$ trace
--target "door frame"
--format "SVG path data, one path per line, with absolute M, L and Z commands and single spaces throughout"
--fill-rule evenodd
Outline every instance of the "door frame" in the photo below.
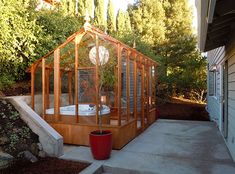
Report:
M 221 76 L 220 74 L 221 79 L 220 92 L 221 92 L 220 101 L 220 123 L 219 127 L 225 139 L 227 138 L 228 134 L 228 61 L 224 61 L 220 68 L 221 68 Z

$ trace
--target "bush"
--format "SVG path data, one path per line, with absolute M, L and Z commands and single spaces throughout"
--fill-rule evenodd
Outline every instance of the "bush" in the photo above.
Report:
M 44 10 L 37 12 L 35 10 L 34 0 L 10 0 L 6 1 L 0 1 L 0 27 L 1 25 L 0 39 L 0 90 L 11 85 L 16 81 L 21 80 L 25 78 L 25 70 L 36 60 L 55 48 L 57 46 L 65 41 L 67 37 L 76 31 L 80 29 L 82 21 L 77 18 L 78 17 L 65 15 L 64 12 L 58 9 L 52 10 Z
M 37 57 L 38 58 L 42 57 L 50 51 L 54 49 L 62 43 L 72 34 L 80 29 L 82 25 L 82 21 L 77 18 L 78 17 L 64 15 L 62 11 L 56 10 L 43 10 L 36 13 L 36 24 L 42 28 L 41 32 L 38 33 L 37 37 L 39 41 L 35 50 Z
M 14 77 L 13 79 L 12 75 L 3 73 L 2 75 L 1 73 L 0 80 L 0 90 L 2 90 L 9 87 L 10 85 L 11 87 L 14 83 Z
M 36 25 L 36 21 L 32 17 L 30 8 L 32 8 L 29 0 L 10 0 L 6 1 L 0 1 L 0 24 L 1 28 L 0 37 L 0 62 L 1 86 L 3 87 L 12 84 L 14 78 L 16 80 L 21 80 L 24 76 L 25 72 L 24 71 L 26 67 L 28 67 L 29 63 L 34 60 L 35 56 L 35 51 L 36 45 L 38 41 L 35 34 L 40 31 L 40 26 Z

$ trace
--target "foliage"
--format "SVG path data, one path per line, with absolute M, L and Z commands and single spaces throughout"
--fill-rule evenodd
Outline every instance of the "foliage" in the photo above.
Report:
M 107 24 L 105 18 L 104 4 L 104 0 L 95 0 L 94 2 L 95 6 L 94 19 L 94 25 L 95 25 L 100 28 L 104 30 L 105 28 L 106 30 Z
M 31 151 L 31 144 L 34 143 L 38 143 L 38 136 L 31 131 L 25 123 L 21 120 L 19 112 L 8 102 L 4 100 L 0 100 L 0 123 L 1 121 L 0 130 L 0 136 L 4 141 L 0 143 L 0 148 L 15 157 L 19 157 L 17 155 L 23 151 L 27 150 Z
M 38 37 L 39 43 L 36 50 L 35 50 L 37 54 L 37 58 L 39 58 L 55 48 L 57 46 L 65 41 L 70 35 L 79 30 L 82 25 L 82 23 L 79 19 L 74 16 L 66 16 L 60 11 L 53 11 L 45 10 L 37 13 L 37 24 L 42 27 L 42 30 L 37 37 Z
M 37 36 L 35 35 L 41 31 L 41 27 L 37 26 L 36 21 L 33 17 L 31 9 L 32 5 L 29 0 L 10 0 L 8 1 L 0 1 L 0 24 L 1 28 L 0 37 L 0 61 L 1 87 L 5 87 L 7 85 L 12 83 L 14 79 L 17 80 L 21 80 L 24 76 L 24 71 L 27 66 L 33 61 L 34 61 L 35 53 L 34 51 L 38 42 Z M 5 83 L 3 79 L 9 78 Z
M 76 11 L 76 5 L 74 0 L 61 0 L 59 7 L 62 12 L 66 15 L 72 16 L 70 15 L 75 15 Z
M 3 71 L 1 68 L 0 75 L 1 73 L 0 80 L 0 90 L 2 90 L 8 87 L 13 85 L 14 83 L 14 77 L 10 74 L 8 74 L 4 72 Z
M 135 32 L 136 37 L 140 38 L 141 42 L 147 44 L 155 55 L 159 55 L 156 58 L 160 65 L 158 69 L 159 76 L 158 93 L 162 98 L 176 95 L 183 95 L 188 98 L 193 98 L 201 102 L 205 99 L 206 85 L 206 60 L 200 54 L 196 47 L 196 38 L 193 34 L 192 29 L 192 13 L 187 0 L 167 0 L 163 1 L 153 0 L 140 0 L 128 8 L 130 14 L 132 26 Z
M 123 33 L 117 32 L 111 35 L 116 38 L 131 47 L 133 47 L 134 46 L 134 42 L 135 44 L 135 48 L 140 52 L 156 61 L 159 61 L 160 57 L 159 56 L 155 54 L 154 50 L 150 47 L 148 43 L 145 43 L 142 39 L 141 41 L 141 36 L 136 35 L 135 32 L 127 32 Z
M 66 40 L 66 38 L 76 31 L 80 29 L 83 23 L 83 17 L 87 8 L 92 17 L 94 5 L 95 5 L 94 20 L 94 24 L 103 30 L 108 29 L 108 33 L 132 47 L 134 42 L 136 43 L 136 49 L 159 62 L 159 94 L 176 95 L 183 95 L 189 98 L 194 98 L 197 100 L 204 100 L 204 96 L 206 85 L 206 61 L 200 54 L 196 47 L 196 38 L 192 31 L 191 22 L 192 24 L 192 13 L 187 0 L 166 0 L 162 1 L 156 0 L 137 0 L 134 4 L 129 6 L 127 12 L 119 10 L 115 20 L 113 5 L 111 0 L 108 1 L 107 18 L 107 25 L 106 23 L 104 7 L 105 3 L 104 0 L 61 0 L 62 5 L 52 10 L 43 10 L 36 12 L 34 0 L 0 0 L 0 24 L 1 28 L 0 39 L 0 89 L 4 88 L 10 85 L 15 81 L 23 79 L 25 74 L 25 69 L 34 61 L 47 53 Z M 112 82 L 114 79 L 107 77 L 107 82 Z
M 88 11 L 90 16 L 93 16 L 93 10 L 94 4 L 94 0 L 85 0 L 85 7 Z
M 131 26 L 129 14 L 128 12 L 125 12 L 121 10 L 119 10 L 117 16 L 117 27 L 118 33 L 125 35 L 125 33 L 129 32 L 129 34 L 131 30 Z
M 135 5 L 129 6 L 128 10 L 130 15 L 132 27 L 137 35 L 141 36 L 141 40 L 146 43 L 150 45 L 151 47 L 162 42 L 164 40 L 165 36 L 165 25 L 164 21 L 165 19 L 165 15 L 163 5 L 161 1 L 157 0 L 140 0 L 133 4 Z
M 81 18 L 85 16 L 86 9 L 87 11 L 88 9 L 89 16 L 93 16 L 93 10 L 94 4 L 94 0 L 76 0 L 75 5 L 77 7 L 76 12 L 77 16 L 79 16 Z
M 57 46 L 65 41 L 71 34 L 80 29 L 82 22 L 74 14 L 74 8 L 73 1 L 63 1 L 59 9 L 55 8 L 54 10 L 41 10 L 37 12 L 33 9 L 35 9 L 34 3 L 29 0 L 11 0 L 7 1 L 0 1 L 0 24 L 1 28 L 0 39 L 0 89 L 6 88 L 7 86 L 12 85 L 15 81 L 23 79 L 25 76 L 25 69 L 33 62 L 55 48 Z
M 114 33 L 112 32 L 116 31 L 116 18 L 114 14 L 114 8 L 112 0 L 109 0 L 108 2 L 107 17 L 107 27 L 108 33 Z
M 77 7 L 77 15 L 81 17 L 85 15 L 85 11 L 86 9 L 84 0 L 77 0 L 77 5 L 76 3 Z

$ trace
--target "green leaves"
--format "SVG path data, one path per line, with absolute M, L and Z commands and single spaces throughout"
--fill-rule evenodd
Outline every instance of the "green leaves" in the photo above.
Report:
M 196 47 L 196 37 L 192 31 L 192 13 L 187 0 L 166 0 L 162 1 L 156 0 L 139 0 L 133 5 L 129 6 L 128 10 L 130 15 L 132 27 L 134 32 L 132 39 L 136 40 L 137 49 L 152 58 L 158 61 L 160 65 L 158 68 L 160 86 L 163 86 L 162 91 L 159 90 L 161 94 L 173 95 L 173 93 L 180 94 L 186 91 L 193 94 L 195 99 L 195 95 L 202 94 L 201 91 L 205 91 L 206 87 L 206 60 L 200 54 Z M 130 35 L 128 36 L 118 36 L 124 40 L 130 39 Z
M 19 80 L 23 78 L 24 74 L 21 70 L 26 68 L 28 65 L 30 57 L 34 57 L 35 55 L 34 50 L 38 41 L 35 35 L 36 30 L 37 32 L 41 28 L 37 26 L 35 20 L 31 18 L 31 12 L 28 7 L 30 6 L 29 1 L 25 1 L 21 0 L 18 1 L 14 0 L 10 0 L 8 1 L 0 1 L 0 27 L 1 25 L 0 40 L 0 88 L 2 88 L 13 83 L 13 79 Z
M 33 62 L 55 48 L 57 46 L 65 41 L 67 37 L 76 31 L 80 29 L 82 22 L 78 18 L 74 16 L 75 10 L 73 6 L 72 2 L 70 2 L 70 11 L 65 13 L 62 9 L 48 10 L 42 10 L 38 12 L 35 11 L 35 7 L 30 0 L 10 0 L 6 1 L 0 1 L 0 72 L 0 89 L 5 88 L 13 84 L 15 80 L 22 80 L 25 76 L 25 71 L 28 66 Z
M 65 15 L 62 11 L 53 11 L 45 10 L 37 13 L 37 25 L 41 26 L 42 28 L 41 32 L 37 35 L 39 42 L 36 50 L 37 58 L 39 58 L 43 56 L 60 44 L 64 42 L 69 36 L 80 29 L 82 25 L 82 23 L 79 19 L 74 16 L 69 16 Z
M 119 10 L 117 16 L 117 29 L 119 34 L 124 35 L 127 33 L 131 33 L 131 23 L 129 13 L 121 10 Z
M 105 13 L 104 8 L 104 0 L 95 0 L 94 3 L 95 4 L 94 25 L 95 25 L 100 28 L 104 30 L 105 28 L 106 30 L 107 25 L 107 21 L 106 21 L 104 13 Z
M 130 15 L 131 21 L 132 26 L 135 32 L 136 33 L 137 33 L 141 36 L 141 40 L 146 43 L 150 44 L 152 46 L 156 43 L 160 43 L 164 40 L 165 36 L 165 22 L 164 24 L 165 17 L 165 13 L 163 8 L 163 4 L 161 1 L 155 0 L 141 0 L 136 4 L 132 6 L 131 7 L 130 5 L 128 10 Z
M 115 31 L 116 31 L 116 17 L 114 15 L 114 8 L 112 0 L 109 0 L 108 2 L 107 17 L 107 28 L 109 33 L 111 33 Z

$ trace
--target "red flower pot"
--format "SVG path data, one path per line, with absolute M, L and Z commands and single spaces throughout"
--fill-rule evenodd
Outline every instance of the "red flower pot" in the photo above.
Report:
M 94 158 L 94 159 L 99 160 L 104 160 L 109 158 L 111 153 L 112 147 L 112 135 L 111 131 L 105 130 L 102 131 L 102 133 L 98 130 L 90 133 L 90 145 L 92 154 Z

